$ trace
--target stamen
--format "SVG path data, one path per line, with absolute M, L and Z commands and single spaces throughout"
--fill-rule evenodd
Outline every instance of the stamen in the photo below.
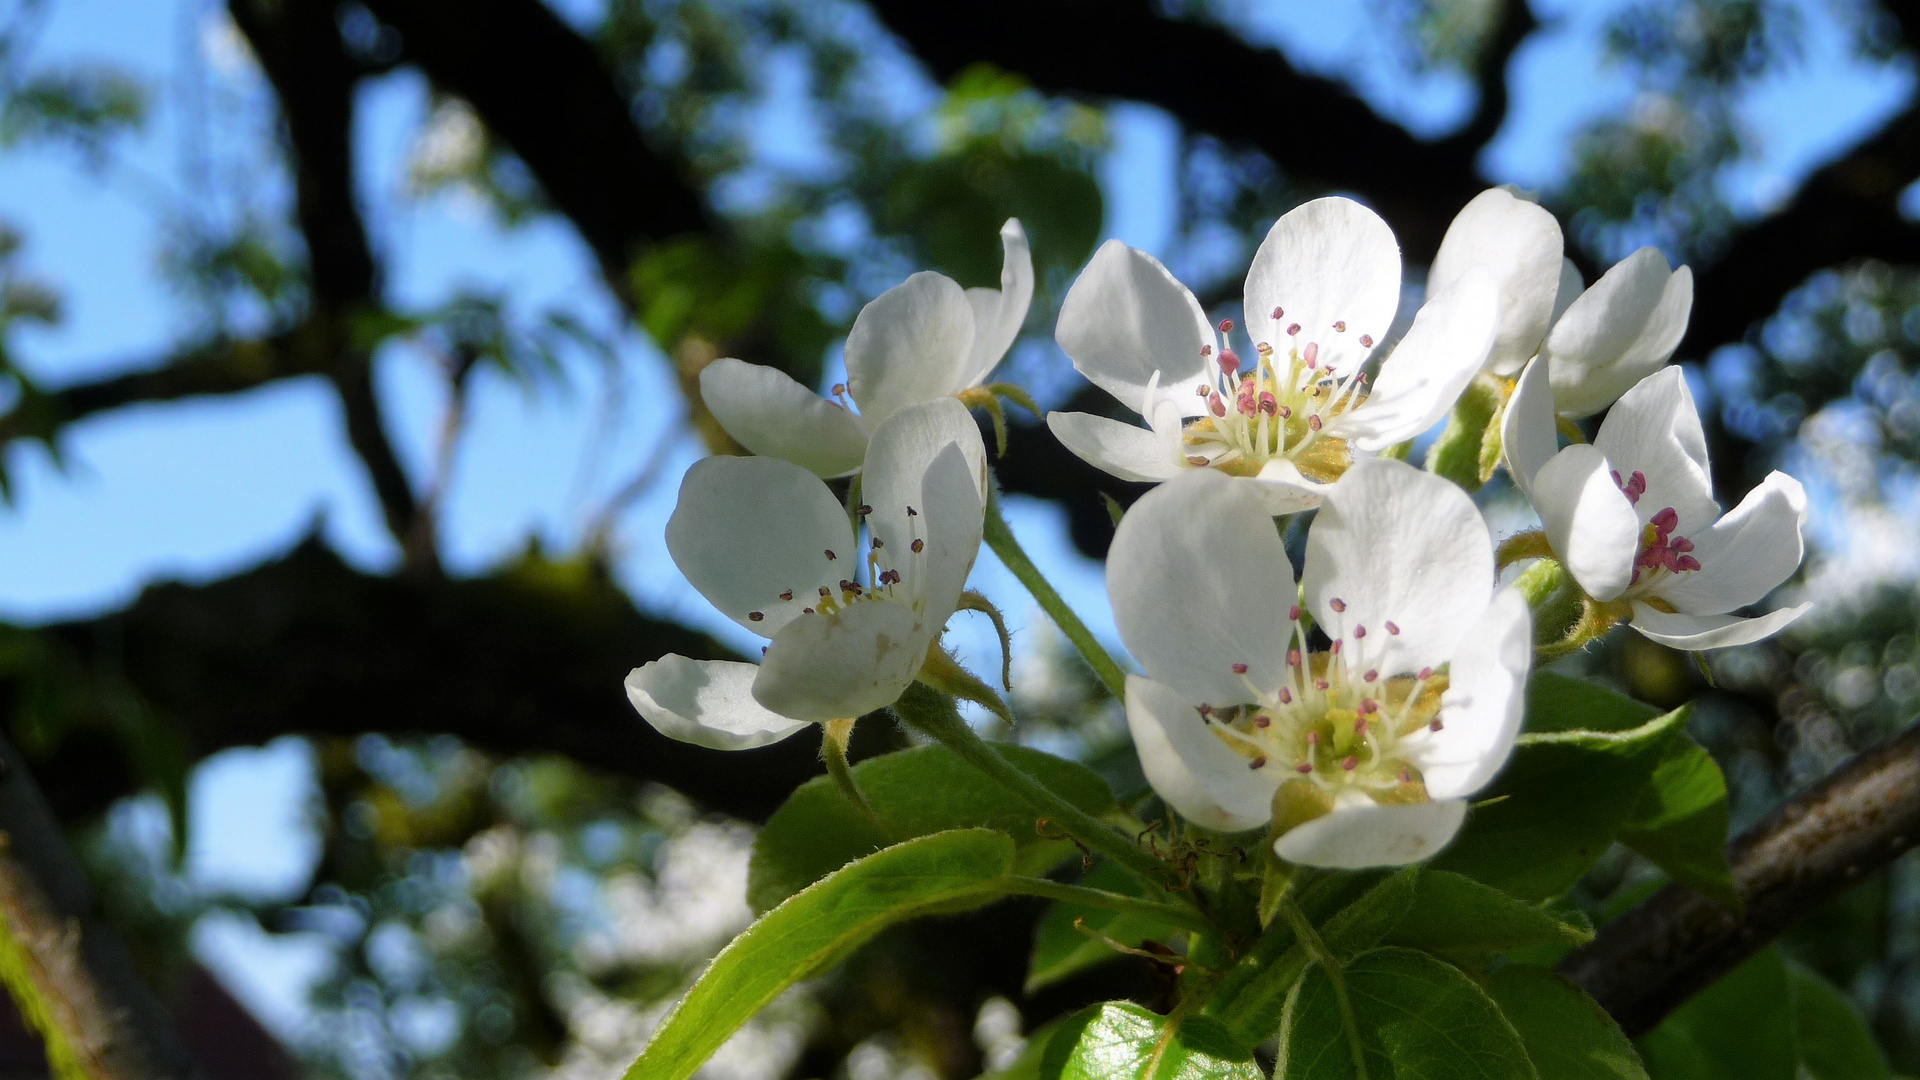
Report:
M 1357 640 L 1365 638 L 1367 634 L 1366 629 L 1363 625 L 1357 625 L 1352 636 Z
M 1438 732 L 1442 730 L 1444 726 L 1443 719 L 1436 717 L 1428 726 L 1431 731 Z
M 915 538 L 910 546 L 910 550 L 915 553 L 921 553 L 924 549 L 925 543 L 924 539 Z
M 1395 636 L 1399 635 L 1401 629 L 1392 621 L 1390 620 L 1385 622 L 1385 626 L 1391 636 Z
M 748 615 L 749 620 L 753 622 L 758 622 L 764 619 L 764 613 L 759 611 L 750 611 Z
M 1270 317 L 1276 321 L 1284 316 L 1284 309 L 1280 306 L 1275 306 Z
M 1359 339 L 1359 343 L 1364 347 L 1371 347 L 1374 343 L 1374 339 L 1369 334 L 1362 334 Z
M 1294 771 L 1300 774 L 1311 774 L 1313 770 L 1313 765 L 1305 760 L 1294 766 Z
M 1312 431 L 1317 432 L 1321 430 L 1323 425 L 1321 418 L 1318 414 L 1314 414 L 1309 417 L 1308 426 Z
M 1337 332 L 1345 332 L 1347 327 L 1344 320 L 1339 320 L 1332 323 L 1333 329 Z
M 1286 331 L 1289 336 L 1295 336 L 1300 332 L 1301 328 L 1300 324 L 1296 323 L 1293 323 L 1288 326 Z
M 795 593 L 790 589 L 782 592 L 779 597 L 783 601 L 791 601 Z
M 1341 761 L 1341 765 L 1342 769 L 1348 772 L 1352 772 L 1357 768 L 1358 762 L 1357 756 L 1350 755 Z
M 1243 675 L 1247 673 L 1249 666 L 1245 663 L 1236 662 L 1231 665 L 1231 670 L 1238 675 Z
M 825 556 L 829 561 L 833 561 L 837 560 L 837 556 L 831 549 L 825 549 Z
M 1208 463 L 1208 459 L 1202 456 L 1188 456 L 1185 460 L 1190 466 L 1199 467 L 1205 467 Z
M 1309 342 L 1302 352 L 1302 359 L 1309 369 L 1313 369 L 1316 365 L 1319 347 L 1317 342 Z
M 1262 755 L 1254 758 L 1249 764 L 1249 769 L 1257 770 L 1265 766 L 1268 760 L 1266 756 Z
M 1218 365 L 1227 378 L 1232 379 L 1241 367 L 1240 357 L 1230 348 L 1223 348 L 1218 359 Z
M 871 514 L 873 509 L 870 505 L 862 504 L 856 508 L 856 514 L 861 517 L 865 517 Z
M 1220 332 L 1224 334 L 1230 333 L 1233 329 L 1235 325 L 1232 319 L 1222 319 L 1218 325 Z
M 1345 601 L 1337 597 L 1330 600 L 1329 605 L 1332 610 L 1337 613 L 1343 613 L 1346 609 Z
M 1278 697 L 1279 704 L 1288 705 L 1292 703 L 1292 695 L 1289 688 L 1283 687 L 1279 690 Z
M 1370 669 L 1363 674 L 1363 681 L 1369 683 L 1375 682 L 1378 679 L 1379 673 L 1377 669 Z

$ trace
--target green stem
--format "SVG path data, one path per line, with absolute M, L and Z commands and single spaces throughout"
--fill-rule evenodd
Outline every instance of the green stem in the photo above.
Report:
M 1078 650 L 1100 680 L 1115 698 L 1125 701 L 1125 673 L 1032 562 L 1018 542 L 1003 515 L 997 491 L 990 491 L 985 512 L 983 537 L 988 546 L 1029 592 Z
M 1364 1047 L 1339 961 L 1327 947 L 1310 921 L 1291 898 L 1282 899 L 1280 910 L 1292 928 L 1302 948 L 1326 973 L 1334 993 L 1353 1062 L 1357 1080 L 1368 1080 Z
M 1132 840 L 1051 791 L 1027 773 L 1012 765 L 992 746 L 971 729 L 960 716 L 950 697 L 916 682 L 892 707 L 901 720 L 938 742 L 1016 796 L 1092 851 L 1107 857 L 1155 890 L 1162 888 L 1170 868 Z
M 1199 933 L 1210 932 L 1215 928 L 1197 913 L 1183 907 L 1146 900 L 1079 885 L 1066 884 L 1042 878 L 1015 876 L 1005 880 L 1004 889 L 1008 894 L 1033 896 L 1144 917 L 1166 925 Z
M 822 755 L 831 779 L 841 791 L 868 819 L 881 827 L 883 831 L 889 831 L 886 825 L 859 789 L 846 755 L 846 748 L 854 724 L 853 720 L 833 720 L 824 725 Z

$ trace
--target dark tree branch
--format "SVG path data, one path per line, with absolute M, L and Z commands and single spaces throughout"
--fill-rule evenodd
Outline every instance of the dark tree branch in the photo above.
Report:
M 1475 61 L 1475 81 L 1478 99 L 1474 113 L 1467 123 L 1449 139 L 1472 147 L 1483 147 L 1494 138 L 1507 117 L 1510 107 L 1508 69 L 1515 53 L 1539 25 L 1527 0 L 1502 0 L 1499 12 L 1480 56 Z
M 640 720 L 620 690 L 627 671 L 666 652 L 720 658 L 726 651 L 705 636 L 641 614 L 615 583 L 584 563 L 530 563 L 492 577 L 472 580 L 364 575 L 346 566 L 318 540 L 309 540 L 282 558 L 213 584 L 154 585 L 124 612 L 46 629 L 85 679 L 106 671 L 175 727 L 195 760 L 224 747 L 259 744 L 283 734 L 452 733 L 486 750 L 504 754 L 560 753 L 605 772 L 668 784 L 711 808 L 749 820 L 766 817 L 800 782 L 823 771 L 810 733 L 761 750 L 725 754 L 669 740 Z M 64 820 L 82 817 L 136 787 L 107 732 L 82 728 L 36 767 Z M 860 738 L 889 738 L 888 725 L 865 723 Z
M 540 0 L 369 0 L 369 9 L 401 33 L 406 58 L 418 64 L 435 83 L 467 100 L 484 119 L 488 129 L 511 146 L 532 171 L 555 206 L 571 220 L 593 250 L 612 289 L 625 299 L 630 261 L 644 243 L 715 227 L 701 193 L 682 178 L 677 167 L 647 146 L 633 120 L 630 107 L 592 45 L 566 25 Z
M 327 372 L 343 404 L 349 441 L 367 470 L 390 532 L 401 544 L 409 569 L 436 573 L 437 557 L 430 530 L 421 527 L 419 502 L 389 440 L 372 383 L 371 357 L 352 331 L 352 320 L 380 305 L 377 269 L 355 201 L 352 143 L 353 95 L 362 70 L 346 53 L 336 21 L 338 4 L 323 0 L 230 0 L 229 10 L 250 43 L 279 99 L 296 180 L 297 217 L 307 244 L 315 325 L 331 331 L 333 360 Z
M 1863 754 L 1816 787 L 1792 799 L 1729 845 L 1729 864 L 1747 909 L 1743 917 L 1679 886 L 1669 886 L 1602 930 L 1593 942 L 1563 959 L 1559 970 L 1582 986 L 1635 1038 L 1652 1028 L 1669 1012 L 1835 897 L 1920 843 L 1920 728 L 1919 724 L 1893 740 Z
M 10 987 L 22 1012 L 48 1028 L 49 1057 L 54 1058 L 53 1041 L 61 1042 L 87 1076 L 102 1080 L 152 1080 L 197 1077 L 201 1073 L 183 1048 L 169 1016 L 136 975 L 126 945 L 98 920 L 86 874 L 66 845 L 59 826 L 15 747 L 0 737 L 0 933 L 12 939 L 8 949 L 20 967 L 8 972 Z

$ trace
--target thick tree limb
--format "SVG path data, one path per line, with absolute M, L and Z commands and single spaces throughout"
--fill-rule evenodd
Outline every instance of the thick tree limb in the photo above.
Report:
M 1680 886 L 1669 886 L 1600 931 L 1595 941 L 1565 958 L 1558 969 L 1589 992 L 1634 1037 L 1651 1029 L 1673 1009 L 1829 901 L 1920 843 L 1920 724 L 1887 743 L 1861 755 L 1819 785 L 1789 801 L 1729 846 L 1729 864 L 1748 909 L 1742 917 Z
M 127 947 L 96 918 L 93 896 L 84 872 L 67 847 L 59 827 L 16 749 L 0 738 L 0 915 L 5 921 L 8 983 L 21 979 L 26 986 L 9 986 L 23 1010 L 47 1034 L 49 1058 L 64 1058 L 93 1080 L 151 1080 L 196 1077 L 200 1072 L 182 1046 L 170 1018 L 135 974 Z
M 314 539 L 279 559 L 213 584 L 156 584 L 123 612 L 46 629 L 85 679 L 107 671 L 180 732 L 193 760 L 225 747 L 263 743 L 282 734 L 453 733 L 484 749 L 506 754 L 559 753 L 610 773 L 668 784 L 715 810 L 752 820 L 768 815 L 801 782 L 821 772 L 816 739 L 807 733 L 763 750 L 723 754 L 666 739 L 638 718 L 620 690 L 628 670 L 667 652 L 718 658 L 727 652 L 706 636 L 640 614 L 616 584 L 585 564 L 532 563 L 478 580 L 376 576 L 356 572 Z M 52 757 L 34 765 L 67 820 L 97 810 L 135 786 L 109 731 L 82 728 L 71 732 Z M 863 737 L 888 736 L 887 725 L 861 724 Z

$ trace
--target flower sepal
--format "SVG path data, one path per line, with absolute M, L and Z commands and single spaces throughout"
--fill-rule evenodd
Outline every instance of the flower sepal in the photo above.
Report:
M 916 681 L 937 691 L 978 704 L 992 712 L 1011 727 L 1015 724 L 1014 717 L 1004 699 L 987 684 L 961 666 L 936 640 L 928 648 L 925 662 L 921 668 Z

